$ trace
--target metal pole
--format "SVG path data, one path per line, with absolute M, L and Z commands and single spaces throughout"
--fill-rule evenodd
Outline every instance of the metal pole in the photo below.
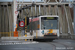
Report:
M 70 10 L 68 5 L 65 5 L 64 7 L 66 15 L 67 21 L 69 28 L 71 34 L 74 34 L 73 30 L 72 21 Z M 70 37 L 73 39 L 73 36 Z
M 12 17 L 11 19 L 11 5 L 8 5 L 8 11 L 9 15 L 8 13 L 9 21 L 9 26 L 10 38 L 11 36 L 11 26 L 12 22 L 11 24 L 12 19 L 11 21 Z
M 7 32 L 7 13 L 6 9 L 8 8 L 5 8 L 6 13 L 5 14 L 5 32 Z
M 61 5 L 58 5 L 58 8 L 59 10 L 58 10 L 58 15 L 59 15 L 59 25 L 60 27 L 59 27 L 59 33 L 63 32 L 61 31 L 61 28 L 62 28 L 62 23 L 64 23 L 62 22 L 62 11 L 61 11 Z M 62 23 L 61 23 L 62 22 Z
M 55 5 L 51 5 L 52 15 L 55 15 Z
M 41 15 L 40 4 L 39 6 L 39 15 Z
M 5 28 L 7 23 L 5 21 L 6 18 L 5 18 L 7 14 L 6 10 L 7 10 L 6 6 L 7 8 L 7 5 L 4 5 L 4 27 L 3 25 L 4 29 L 3 33 L 4 31 L 4 34 L 6 29 Z M 7 19 L 6 21 L 8 21 Z M 7 25 L 7 27 L 8 27 L 8 26 Z M 7 30 L 8 30 L 8 29 L 7 28 Z
M 0 6 L 0 33 L 1 31 L 1 4 Z M 1 38 L 1 33 L 0 36 Z
M 5 6 L 3 4 L 3 11 L 4 9 L 3 14 L 3 22 L 2 20 L 3 24 L 3 37 L 4 35 L 4 22 L 5 10 Z M 8 30 L 8 29 L 7 28 L 7 30 Z
M 35 7 L 35 16 L 37 16 L 36 8 L 36 4 Z
M 31 6 L 31 16 L 32 14 L 31 21 L 31 36 L 33 33 L 32 23 L 33 15 L 33 11 Z
M 66 11 L 65 13 L 64 5 L 62 5 L 62 11 L 63 13 L 62 14 L 63 18 L 62 16 L 63 21 L 62 19 L 63 23 L 62 27 L 63 25 L 62 29 L 62 33 L 64 34 L 67 33 L 68 35 L 68 24 L 66 16 Z M 63 38 L 66 38 L 66 36 L 64 37 L 63 35 Z
M 75 33 L 75 3 L 74 5 L 74 35 Z M 74 38 L 75 40 L 75 37 Z
M 4 9 L 2 8 L 5 6 L 1 5 L 2 14 L 1 12 L 2 16 L 1 14 L 1 32 L 3 32 L 3 13 Z M 1 38 L 3 35 L 4 34 L 1 34 Z
M 37 10 L 37 17 L 39 14 L 39 5 L 35 6 L 38 8 L 36 8 Z
M 27 29 L 27 17 L 25 17 L 25 37 L 27 37 L 27 31 L 26 33 Z M 27 39 L 24 40 L 27 41 Z
M 6 8 L 7 12 L 7 30 L 8 28 L 7 32 L 9 32 L 9 15 L 8 4 Z M 10 32 L 9 35 L 10 37 Z
M 46 7 L 46 6 L 45 4 L 43 8 L 44 12 L 44 15 L 46 15 L 46 9 L 45 11 Z
M 55 14 L 58 15 L 58 7 L 59 6 L 55 5 Z
M 31 36 L 33 34 L 32 23 L 33 15 L 33 11 L 31 6 Z
M 21 27 L 19 27 L 19 38 L 21 35 Z M 21 10 L 19 13 L 19 18 L 21 19 Z M 21 21 L 22 20 L 20 20 L 20 21 Z
M 49 4 L 49 15 L 51 15 L 51 6 Z
M 14 27 L 14 32 L 16 27 L 17 16 L 18 12 L 17 11 L 17 0 L 13 0 L 13 13 L 14 17 L 13 15 Z
M 43 7 L 45 6 L 41 5 L 41 10 L 40 8 L 41 12 L 41 15 L 44 15 L 44 12 Z
M 11 7 L 11 32 L 12 30 L 11 34 L 13 37 L 13 8 L 12 10 L 13 6 L 12 4 Z
M 35 16 L 35 6 L 32 6 L 33 12 L 33 16 Z

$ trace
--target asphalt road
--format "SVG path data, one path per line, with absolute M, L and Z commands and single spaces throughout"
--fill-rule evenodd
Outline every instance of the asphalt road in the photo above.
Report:
M 0 50 L 75 50 L 75 40 L 63 39 L 57 39 L 59 40 L 55 40 L 52 42 L 47 41 L 45 42 L 38 42 L 34 41 L 32 42 L 18 41 L 12 41 L 14 42 L 10 41 L 9 42 L 7 41 L 0 41 L 1 46 L 0 44 Z

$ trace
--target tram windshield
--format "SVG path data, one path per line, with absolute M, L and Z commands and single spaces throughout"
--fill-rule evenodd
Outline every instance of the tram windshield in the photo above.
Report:
M 41 29 L 58 29 L 58 17 L 41 17 Z

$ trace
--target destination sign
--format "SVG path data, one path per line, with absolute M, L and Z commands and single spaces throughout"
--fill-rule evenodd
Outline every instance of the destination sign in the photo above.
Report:
M 54 17 L 47 17 L 47 19 L 54 19 Z
M 59 18 L 57 17 L 43 17 L 40 19 L 45 20 L 57 20 Z

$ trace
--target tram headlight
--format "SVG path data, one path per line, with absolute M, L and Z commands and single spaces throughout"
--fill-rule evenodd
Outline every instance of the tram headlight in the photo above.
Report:
M 54 32 L 53 35 L 55 35 Z
M 53 35 L 57 35 L 57 33 L 53 33 Z
M 54 34 L 57 35 L 57 33 Z
M 57 33 L 53 33 L 53 35 L 57 35 Z

